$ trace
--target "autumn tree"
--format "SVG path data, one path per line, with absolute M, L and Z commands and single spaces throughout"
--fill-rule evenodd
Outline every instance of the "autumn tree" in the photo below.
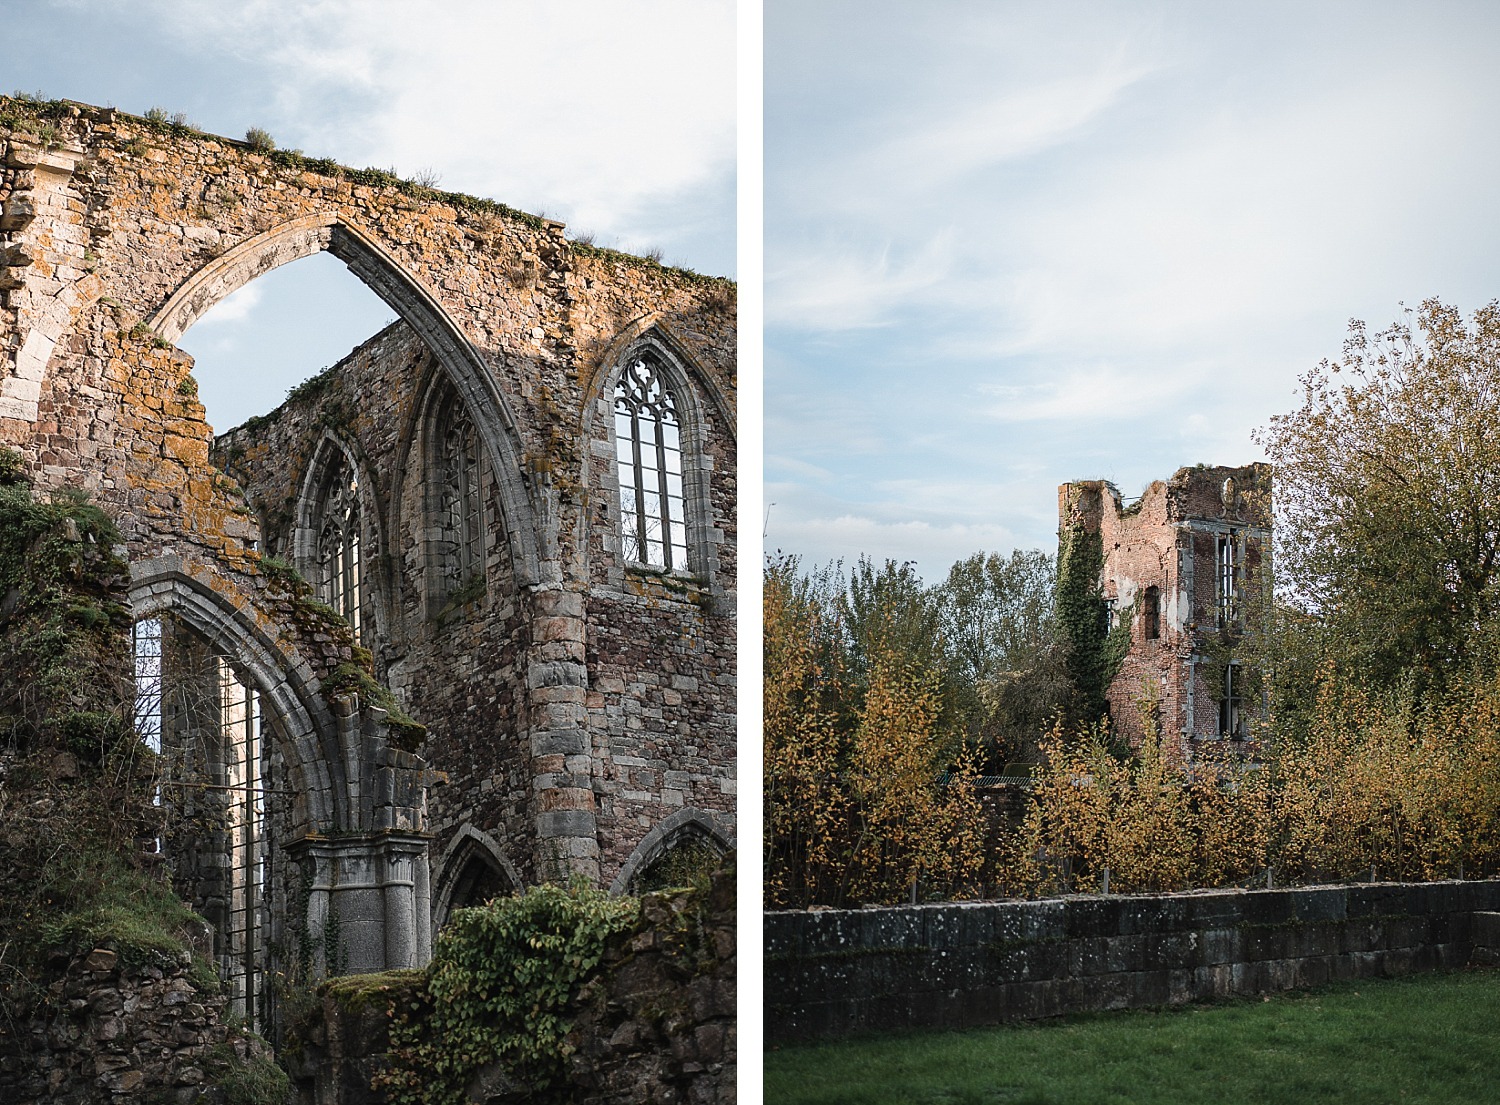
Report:
M 945 581 L 934 590 L 945 641 L 948 670 L 959 691 L 969 744 L 977 750 L 987 773 L 998 773 L 1008 761 L 1035 761 L 1040 737 L 1047 731 L 1070 693 L 1055 618 L 1055 570 L 1053 558 L 1038 550 L 1016 551 L 1008 557 L 980 552 L 954 564 Z
M 832 568 L 804 575 L 794 556 L 769 559 L 764 584 L 764 671 L 766 890 L 767 904 L 785 906 L 895 901 L 922 887 L 944 895 L 961 893 L 979 872 L 980 854 L 977 808 L 953 719 L 941 630 L 932 598 L 910 566 L 861 560 L 847 580 Z
M 1323 362 L 1303 379 L 1303 405 L 1275 419 L 1257 437 L 1277 469 L 1278 582 L 1284 599 L 1303 612 L 1319 637 L 1319 650 L 1379 687 L 1407 681 L 1418 698 L 1442 688 L 1477 662 L 1488 663 L 1500 634 L 1500 406 L 1500 304 L 1491 301 L 1467 322 L 1457 309 L 1431 298 L 1409 319 L 1370 336 L 1362 322 L 1352 320 L 1341 360 Z

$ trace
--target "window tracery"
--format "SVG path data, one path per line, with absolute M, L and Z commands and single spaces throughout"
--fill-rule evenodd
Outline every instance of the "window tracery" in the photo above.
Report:
M 632 356 L 623 367 L 615 389 L 615 421 L 620 500 L 622 556 L 627 561 L 670 570 L 685 570 L 689 567 L 683 486 L 682 432 L 676 402 L 663 379 L 661 361 L 651 350 L 644 350 Z
M 357 475 L 345 464 L 340 464 L 329 484 L 323 502 L 317 540 L 317 559 L 321 599 L 348 620 L 357 641 L 361 631 L 362 579 L 360 552 L 361 536 L 361 516 Z

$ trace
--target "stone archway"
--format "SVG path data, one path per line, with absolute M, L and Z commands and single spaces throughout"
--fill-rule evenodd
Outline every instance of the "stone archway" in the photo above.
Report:
M 435 866 L 433 909 L 434 929 L 440 928 L 447 920 L 453 909 L 476 903 L 487 896 L 477 891 L 480 883 L 499 891 L 519 892 L 524 884 L 514 864 L 490 834 L 465 824 L 448 844 Z M 483 871 L 489 878 L 475 878 L 476 871 Z
M 202 638 L 210 649 L 227 657 L 255 686 L 278 743 L 290 762 L 287 774 L 296 784 L 296 815 L 288 820 L 290 836 L 275 843 L 301 869 L 301 911 L 283 918 L 317 950 L 315 969 L 332 973 L 421 965 L 430 955 L 428 840 L 423 824 L 424 783 L 421 759 L 390 746 L 380 726 L 383 714 L 344 696 L 329 702 L 308 660 L 299 655 L 295 641 L 265 621 L 265 611 L 256 607 L 201 564 L 167 555 L 131 564 L 131 604 L 137 619 L 170 614 Z
M 351 812 L 347 806 L 348 787 L 341 776 L 346 757 L 327 739 L 339 731 L 333 714 L 322 699 L 307 663 L 296 653 L 294 644 L 266 630 L 246 603 L 235 603 L 204 569 L 173 554 L 131 564 L 131 606 L 136 619 L 171 614 L 202 636 L 209 646 L 236 660 L 258 687 L 297 776 L 301 777 L 308 828 L 350 822 Z
M 536 537 L 536 513 L 522 477 L 522 447 L 517 434 L 515 419 L 482 356 L 419 279 L 401 267 L 372 236 L 333 212 L 296 218 L 244 240 L 195 271 L 149 318 L 146 325 L 164 340 L 175 344 L 189 328 L 214 305 L 256 278 L 283 265 L 325 251 L 332 253 L 415 330 L 433 353 L 438 366 L 472 413 L 493 467 L 508 530 L 516 535 L 512 546 L 517 578 L 525 584 L 538 579 L 540 552 Z
M 610 888 L 610 893 L 621 894 L 629 892 L 640 875 L 674 848 L 688 842 L 704 842 L 722 856 L 734 848 L 734 839 L 731 830 L 709 811 L 688 808 L 680 810 L 664 819 L 647 834 L 625 862 Z

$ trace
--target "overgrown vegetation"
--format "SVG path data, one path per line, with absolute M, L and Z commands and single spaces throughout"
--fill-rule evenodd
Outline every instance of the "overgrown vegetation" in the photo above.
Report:
M 804 577 L 794 557 L 769 561 L 764 591 L 765 701 L 766 901 L 772 907 L 895 900 L 919 893 L 961 894 L 979 871 L 981 841 L 958 702 L 944 680 L 936 612 L 909 566 L 859 564 L 847 587 L 831 571 Z M 943 786 L 941 776 L 956 763 L 960 770 L 953 785 Z
M 268 131 L 259 127 L 251 127 L 246 130 L 245 140 L 251 149 L 260 152 L 270 152 L 276 148 L 275 140 Z
M 128 965 L 187 955 L 182 926 L 192 918 L 168 888 L 140 868 L 140 840 L 156 833 L 158 819 L 149 799 L 155 758 L 136 736 L 129 711 L 128 612 L 121 601 L 128 570 L 113 550 L 120 537 L 106 514 L 75 493 L 37 499 L 26 482 L 19 456 L 0 448 L 0 771 L 0 886 L 0 1007 L 9 1018 L 21 1017 L 40 996 L 34 984 L 49 956 L 105 947 L 115 950 Z
M 1092 726 L 1108 715 L 1107 691 L 1130 644 L 1130 615 L 1126 610 L 1112 626 L 1100 583 L 1104 560 L 1102 538 L 1097 528 L 1090 527 L 1080 518 L 1073 518 L 1060 535 L 1057 574 L 1056 613 L 1062 656 L 1070 687 L 1067 718 L 1072 725 Z
M 801 576 L 794 559 L 772 560 L 766 574 L 765 696 L 768 900 L 773 906 L 898 901 L 898 879 L 873 880 L 860 867 L 869 839 L 878 839 L 884 871 L 915 869 L 924 832 L 947 833 L 942 809 L 968 800 L 962 752 L 1021 749 L 1038 762 L 1020 818 L 994 818 L 985 866 L 932 891 L 1032 894 L 1071 890 L 1145 891 L 1336 878 L 1425 879 L 1500 875 L 1500 441 L 1500 304 L 1490 303 L 1466 322 L 1456 310 L 1429 299 L 1415 317 L 1370 338 L 1356 321 L 1342 359 L 1308 374 L 1302 408 L 1275 419 L 1259 437 L 1276 463 L 1278 562 L 1274 578 L 1259 561 L 1230 624 L 1195 637 L 1196 678 L 1205 696 L 1222 695 L 1233 662 L 1238 695 L 1268 705 L 1249 745 L 1190 748 L 1160 729 L 1156 686 L 1140 688 L 1140 740 L 1132 747 L 1115 737 L 1104 698 L 1129 644 L 1130 610 L 1111 628 L 1100 588 L 1103 546 L 1077 501 L 1062 528 L 1055 591 L 1049 574 L 975 557 L 956 565 L 945 586 L 925 590 L 906 567 L 860 565 L 847 584 L 828 571 Z M 909 678 L 890 726 L 870 731 L 871 656 L 899 656 Z M 927 794 L 918 829 L 868 831 L 894 794 Z M 1005 707 L 1015 731 L 985 714 L 1016 681 L 1047 694 Z M 1051 593 L 1052 622 L 1005 595 Z M 883 757 L 875 783 L 861 783 L 861 765 Z M 949 858 L 972 854 L 962 834 L 954 836 Z M 878 754 L 858 742 L 879 739 Z
M 390 1065 L 375 1077 L 375 1088 L 383 1089 L 392 1105 L 462 1105 L 469 1082 L 487 1068 L 530 1102 L 566 1101 L 568 1008 L 584 978 L 599 964 L 607 938 L 631 925 L 640 903 L 577 885 L 569 889 L 542 886 L 515 897 L 498 899 L 478 908 L 458 910 L 440 935 L 422 988 L 404 991 L 392 1015 Z
M 129 569 L 115 552 L 121 537 L 105 513 L 79 493 L 57 492 L 48 500 L 32 494 L 20 455 L 0 447 L 0 1025 L 10 1031 L 57 1000 L 48 985 L 71 958 L 98 949 L 113 951 L 123 969 L 191 967 L 191 978 L 200 995 L 218 991 L 218 973 L 206 960 L 193 961 L 187 935 L 204 923 L 182 903 L 160 870 L 147 866 L 145 843 L 163 832 L 162 809 L 152 802 L 159 776 L 157 758 L 134 731 L 129 612 L 123 604 Z M 273 1105 L 284 1100 L 288 1079 L 267 1057 L 242 1060 L 227 1045 L 206 1064 L 210 1081 L 232 1105 Z M 26 1038 L 6 1031 L 0 1043 Z
M 242 1063 L 228 1045 L 217 1045 L 205 1058 L 205 1072 L 222 1094 L 225 1105 L 284 1105 L 290 1095 L 291 1083 L 287 1073 L 271 1059 L 261 1055 L 252 1056 Z

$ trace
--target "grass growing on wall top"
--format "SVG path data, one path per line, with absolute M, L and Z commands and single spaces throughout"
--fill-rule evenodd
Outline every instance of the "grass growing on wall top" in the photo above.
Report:
M 1038 1025 L 873 1038 L 771 1052 L 765 1058 L 766 1105 L 955 1105 L 1005 1102 L 1017 1105 L 1194 1105 L 1198 1103 L 1393 1102 L 1454 1105 L 1495 1101 L 1493 1074 L 1500 1063 L 1500 976 L 1490 970 L 1389 980 L 1366 980 L 1314 992 L 1163 1011 L 1094 1015 Z

